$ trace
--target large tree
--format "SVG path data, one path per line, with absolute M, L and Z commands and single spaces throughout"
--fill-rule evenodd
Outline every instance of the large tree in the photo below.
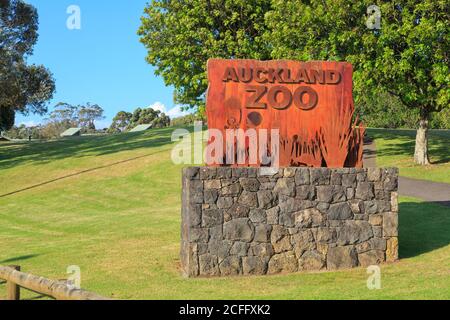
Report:
M 147 61 L 156 67 L 155 73 L 163 77 L 165 83 L 175 88 L 175 102 L 192 107 L 204 107 L 204 94 L 207 88 L 206 69 L 206 61 L 211 57 L 224 58 L 245 58 L 266 59 L 270 58 L 269 49 L 262 40 L 263 33 L 267 30 L 263 17 L 270 7 L 270 0 L 153 0 L 145 9 L 145 14 L 142 18 L 142 24 L 139 30 L 141 41 L 148 50 Z
M 103 113 L 104 111 L 102 107 L 97 104 L 88 103 L 81 105 L 74 105 L 64 102 L 60 102 L 55 106 L 53 111 L 50 113 L 49 118 L 47 122 L 59 123 L 63 127 L 69 128 L 72 127 L 80 127 L 86 130 L 91 130 L 95 131 L 95 121 L 104 119 Z
M 391 1 L 313 0 L 309 1 L 293 0 L 274 0 L 271 12 L 266 15 L 266 23 L 272 31 L 266 35 L 271 44 L 271 57 L 304 60 L 326 60 L 349 61 L 353 63 L 355 70 L 355 92 L 357 100 L 369 91 L 373 93 L 386 91 L 395 96 L 407 107 L 417 109 L 419 127 L 417 133 L 414 159 L 417 164 L 428 164 L 427 137 L 428 122 L 431 113 L 449 107 L 450 100 L 449 49 L 450 4 L 449 0 L 409 0 Z M 374 2 L 381 11 L 381 28 L 373 28 L 373 24 L 366 25 L 368 17 L 367 10 Z
M 38 15 L 36 9 L 32 6 L 20 0 L 0 0 L 0 114 L 0 130 L 8 130 L 14 125 L 15 113 L 19 112 L 26 114 L 30 112 L 34 113 L 43 114 L 47 112 L 46 103 L 52 97 L 55 90 L 55 84 L 52 76 L 48 69 L 43 66 L 35 65 L 27 65 L 27 57 L 32 53 L 32 49 L 36 42 L 38 37 Z
M 63 102 L 59 102 L 61 103 L 56 104 L 52 112 L 50 112 L 47 122 L 54 122 L 63 124 L 67 130 L 69 127 L 77 127 L 79 123 L 78 106 L 73 105 Z
M 78 106 L 78 119 L 80 127 L 85 128 L 91 130 L 95 130 L 95 121 L 98 120 L 102 120 L 106 117 L 103 116 L 104 109 L 97 104 L 93 104 L 87 103 L 84 105 Z
M 24 114 L 31 112 L 41 114 L 47 113 L 46 101 L 52 98 L 55 88 L 55 83 L 51 73 L 44 66 L 34 65 L 27 65 L 27 57 L 32 54 L 34 46 L 38 37 L 38 15 L 36 9 L 32 6 L 20 0 L 0 0 L 0 114 L 0 131 L 9 129 L 13 126 L 16 112 L 20 112 Z

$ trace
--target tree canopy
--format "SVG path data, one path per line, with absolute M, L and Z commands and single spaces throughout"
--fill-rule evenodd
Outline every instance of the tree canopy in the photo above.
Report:
M 46 102 L 53 97 L 55 86 L 54 80 L 49 70 L 43 66 L 39 65 L 27 65 L 27 57 L 32 54 L 32 50 L 38 38 L 38 15 L 36 9 L 32 6 L 20 0 L 0 0 L 0 86 L 3 90 L 0 90 L 0 130 L 6 130 L 10 128 L 14 125 L 15 113 L 20 112 L 26 114 L 30 112 L 34 113 L 43 114 L 47 111 Z
M 49 118 L 47 119 L 47 123 L 52 123 L 65 130 L 71 127 L 78 127 L 82 128 L 86 132 L 93 132 L 96 130 L 95 125 L 95 121 L 104 119 L 103 112 L 104 112 L 103 108 L 96 104 L 86 103 L 82 105 L 73 105 L 64 102 L 60 102 L 55 106 L 53 111 L 49 114 Z
M 133 116 L 133 114 L 129 112 L 123 111 L 119 111 L 113 119 L 112 123 L 108 131 L 112 133 L 117 132 L 121 132 L 125 131 L 129 127 L 131 123 L 131 119 Z
M 78 118 L 79 126 L 83 128 L 87 128 L 92 130 L 96 129 L 95 125 L 95 121 L 98 120 L 102 120 L 106 117 L 103 116 L 103 112 L 104 112 L 103 108 L 96 104 L 85 103 L 87 104 L 80 106 L 79 105 L 78 114 Z
M 155 128 L 159 128 L 166 127 L 170 125 L 170 118 L 166 114 L 154 109 L 150 108 L 137 108 L 132 113 L 124 111 L 121 111 L 116 114 L 110 127 L 108 130 L 111 133 L 119 132 L 123 132 L 131 129 L 141 124 L 151 124 Z
M 403 104 L 412 108 L 419 108 L 423 119 L 428 118 L 430 112 L 437 111 L 449 105 L 450 101 L 449 49 L 449 39 L 450 3 L 444 0 L 431 0 L 419 1 L 407 0 L 391 2 L 385 1 L 378 3 L 381 14 L 381 29 L 369 29 L 366 25 L 366 10 L 373 1 L 355 1 L 341 0 L 313 1 L 309 2 L 294 0 L 281 1 L 276 0 L 266 18 L 271 30 L 272 57 L 305 60 L 323 60 L 350 61 L 354 66 L 355 91 L 358 99 L 367 91 L 375 92 L 386 91 L 400 99 Z M 279 24 L 280 19 L 285 20 Z

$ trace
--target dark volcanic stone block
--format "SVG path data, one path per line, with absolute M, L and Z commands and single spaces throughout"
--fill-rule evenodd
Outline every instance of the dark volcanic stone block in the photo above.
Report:
M 183 169 L 181 245 L 181 262 L 183 274 L 188 277 L 210 276 L 257 275 L 313 270 L 349 268 L 396 261 L 398 257 L 398 170 L 375 168 L 364 169 L 348 168 L 337 169 L 319 168 L 286 168 L 282 169 L 264 168 L 201 168 L 193 167 Z

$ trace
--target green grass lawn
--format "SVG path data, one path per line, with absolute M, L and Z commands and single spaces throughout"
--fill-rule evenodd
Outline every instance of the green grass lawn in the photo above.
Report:
M 179 257 L 181 167 L 172 164 L 170 157 L 171 144 L 170 139 L 171 129 L 160 129 L 141 133 L 96 137 L 86 137 L 42 143 L 0 145 L 0 265 L 19 264 L 24 271 L 54 279 L 65 278 L 67 265 L 79 265 L 82 273 L 82 287 L 106 296 L 121 299 L 323 299 L 333 298 L 340 299 L 450 299 L 450 209 L 438 205 L 423 203 L 414 199 L 402 198 L 400 206 L 400 262 L 382 265 L 382 290 L 368 290 L 366 286 L 367 274 L 364 268 L 334 272 L 304 273 L 274 276 L 185 279 L 180 276 Z M 37 294 L 24 292 L 24 298 L 34 298 Z M 0 300 L 5 294 L 4 283 L 0 288 Z
M 377 166 L 384 167 L 399 167 L 401 176 L 419 179 L 429 180 L 439 182 L 450 183 L 450 130 L 430 130 L 429 135 L 429 153 L 431 165 L 425 166 L 415 165 L 413 161 L 416 130 L 407 130 L 403 129 L 399 130 L 371 129 L 367 129 L 367 134 L 375 139 L 377 150 Z

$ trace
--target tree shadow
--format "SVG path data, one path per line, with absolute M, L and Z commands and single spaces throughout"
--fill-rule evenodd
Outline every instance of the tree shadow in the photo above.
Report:
M 419 202 L 403 202 L 399 204 L 399 258 L 406 258 L 412 257 L 438 249 L 446 246 L 450 244 L 450 208 L 441 203 Z
M 56 140 L 40 142 L 20 143 L 10 143 L 0 145 L 0 168 L 4 169 L 19 165 L 28 163 L 39 164 L 44 164 L 56 160 L 68 158 L 80 158 L 88 156 L 98 156 L 133 150 L 163 146 L 172 143 L 171 139 L 171 135 L 175 127 L 167 127 L 169 128 L 153 129 L 144 132 L 113 134 L 115 135 L 73 137 Z M 192 127 L 182 128 L 186 129 L 190 132 L 194 131 Z
M 414 156 L 415 138 L 416 131 L 407 129 L 379 129 L 369 128 L 367 131 L 368 136 L 374 139 L 381 138 L 388 141 L 387 145 L 383 146 L 382 150 L 379 150 L 379 155 L 386 156 L 397 156 L 408 155 L 412 158 Z M 432 157 L 432 164 L 442 164 L 450 162 L 450 155 L 448 151 L 450 148 L 450 130 L 429 130 L 429 153 Z M 389 140 L 396 140 L 391 144 L 389 144 Z
M 15 257 L 0 261 L 0 264 L 5 264 L 14 263 L 20 261 L 26 260 L 39 256 L 38 254 L 27 254 L 29 255 L 24 255 Z
M 3 194 L 0 194 L 0 198 L 6 197 L 26 191 L 47 185 L 58 181 L 88 173 L 102 169 L 109 168 L 121 164 L 133 161 L 147 157 L 152 156 L 156 154 L 166 152 L 166 150 L 156 151 L 151 153 L 142 155 L 135 157 L 129 158 L 105 165 L 103 165 L 83 170 L 73 173 L 69 174 L 45 181 L 32 185 Z
M 7 265 L 10 264 L 18 264 L 18 262 L 26 260 L 39 256 L 39 254 L 27 254 L 29 255 L 24 255 L 6 259 L 0 261 L 0 265 L 3 264 Z M 0 281 L 0 287 L 6 285 L 7 281 L 1 280 Z

